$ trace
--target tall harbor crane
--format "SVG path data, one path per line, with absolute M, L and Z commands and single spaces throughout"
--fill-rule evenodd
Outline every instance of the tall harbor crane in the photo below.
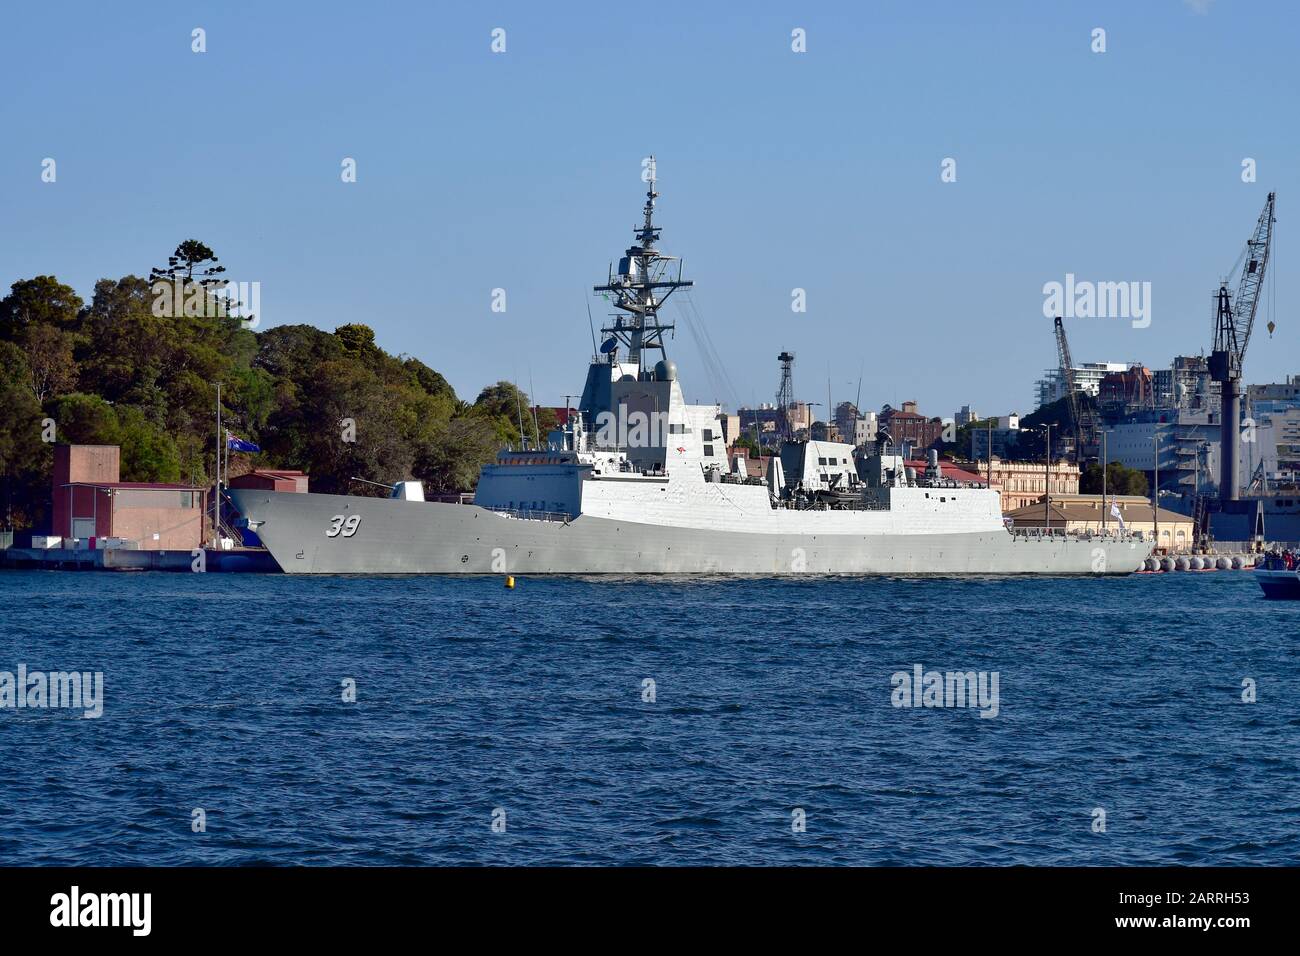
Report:
M 792 373 L 795 356 L 792 352 L 784 351 L 777 357 L 781 364 L 781 381 L 776 397 L 778 420 L 778 436 L 780 441 L 784 442 L 794 439 L 795 432 L 790 416 L 795 404 Z
M 1215 296 L 1215 311 L 1212 350 L 1208 360 L 1208 372 L 1212 381 L 1219 383 L 1221 399 L 1221 461 L 1220 500 L 1238 501 L 1240 493 L 1239 469 L 1242 368 L 1258 305 L 1258 300 L 1270 253 L 1274 217 L 1275 193 L 1270 192 L 1252 235 L 1229 274 L 1240 267 L 1241 275 L 1235 294 L 1229 291 L 1226 279 L 1222 282 Z
M 1076 463 L 1082 464 L 1084 444 L 1095 443 L 1096 422 L 1092 410 L 1080 396 L 1062 318 L 1058 315 L 1053 322 L 1057 344 L 1060 366 L 1066 389 L 1071 416 L 1074 439 L 1074 456 Z

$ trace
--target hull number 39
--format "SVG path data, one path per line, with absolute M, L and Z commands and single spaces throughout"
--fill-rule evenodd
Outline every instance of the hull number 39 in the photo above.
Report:
M 339 515 L 333 516 L 325 533 L 328 538 L 340 537 L 352 537 L 356 532 L 359 526 L 361 518 L 360 514 L 353 514 L 349 516 Z

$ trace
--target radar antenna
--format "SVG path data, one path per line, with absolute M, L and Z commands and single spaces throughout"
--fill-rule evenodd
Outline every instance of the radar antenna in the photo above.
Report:
M 654 225 L 653 214 L 658 193 L 656 189 L 655 161 L 652 155 L 647 160 L 643 177 L 648 184 L 642 224 L 634 229 L 636 241 L 619 260 L 617 271 L 611 270 L 607 283 L 595 286 L 593 291 L 600 293 L 624 314 L 615 316 L 613 324 L 601 328 L 602 333 L 612 335 L 613 349 L 620 343 L 627 349 L 628 361 L 637 367 L 639 379 L 645 376 L 649 366 L 642 353 L 648 350 L 658 350 L 666 356 L 663 333 L 676 329 L 673 324 L 660 322 L 659 310 L 675 289 L 693 286 L 692 281 L 682 279 L 682 260 L 661 254 L 656 247 L 662 227 Z M 677 278 L 671 278 L 669 270 L 672 262 L 677 262 Z M 616 361 L 616 355 L 610 355 L 610 361 Z

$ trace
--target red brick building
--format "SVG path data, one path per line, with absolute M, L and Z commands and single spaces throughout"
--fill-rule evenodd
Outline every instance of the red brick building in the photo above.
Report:
M 1099 383 L 1098 401 L 1101 406 L 1116 408 L 1141 407 L 1154 407 L 1154 380 L 1151 370 L 1143 366 L 1133 365 L 1127 371 L 1107 373 Z
M 283 492 L 308 493 L 309 478 L 303 471 L 275 469 L 257 469 L 230 479 L 227 484 L 231 488 L 236 488 Z
M 930 418 L 918 413 L 916 401 L 905 401 L 899 410 L 886 405 L 878 417 L 878 429 L 887 432 L 896 447 L 909 440 L 917 449 L 927 449 L 939 443 L 945 427 L 943 421 L 939 417 Z
M 51 533 L 68 541 L 117 538 L 146 550 L 192 550 L 202 546 L 205 526 L 206 489 L 182 484 L 120 482 L 120 450 L 117 446 L 55 445 L 52 490 L 53 519 Z

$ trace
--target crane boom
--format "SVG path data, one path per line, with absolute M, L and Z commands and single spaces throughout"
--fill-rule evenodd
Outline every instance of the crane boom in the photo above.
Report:
M 1074 373 L 1074 366 L 1070 352 L 1062 318 L 1058 315 L 1054 320 L 1054 328 L 1057 344 L 1060 366 L 1066 389 L 1073 427 L 1075 460 L 1081 463 L 1086 434 L 1090 438 L 1092 431 L 1091 417 L 1085 413 L 1084 404 L 1079 394 Z M 1089 421 L 1085 422 L 1085 417 L 1089 417 Z
M 1258 306 L 1258 300 L 1270 254 L 1276 193 L 1270 192 L 1252 235 L 1240 259 L 1242 271 L 1235 295 L 1229 292 L 1225 279 L 1215 297 L 1215 317 L 1213 349 L 1207 363 L 1210 379 L 1220 384 L 1221 414 L 1221 453 L 1220 498 L 1225 501 L 1238 500 L 1240 492 L 1240 477 L 1238 472 L 1242 369 Z
M 1239 371 L 1245 356 L 1257 311 L 1259 294 L 1265 274 L 1271 250 L 1272 226 L 1274 221 L 1275 193 L 1269 193 L 1252 235 L 1238 260 L 1242 270 L 1235 295 L 1229 295 L 1226 281 L 1222 283 L 1216 299 L 1216 312 L 1213 351 L 1224 351 L 1233 356 Z

